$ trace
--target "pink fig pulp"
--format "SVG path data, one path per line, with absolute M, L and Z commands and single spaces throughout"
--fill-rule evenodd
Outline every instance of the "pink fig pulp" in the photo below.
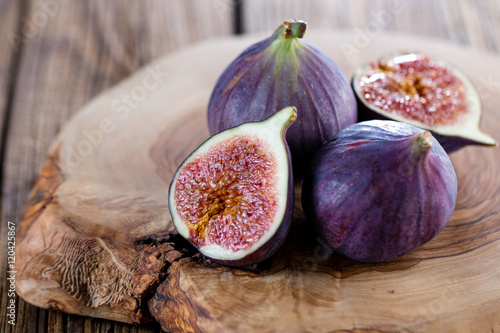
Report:
M 169 207 L 174 225 L 179 234 L 192 243 L 201 253 L 219 263 L 234 266 L 245 266 L 255 264 L 268 258 L 279 248 L 286 238 L 292 218 L 294 197 L 290 155 L 285 139 L 286 130 L 296 120 L 297 114 L 295 107 L 287 107 L 262 122 L 246 123 L 231 129 L 223 131 L 211 137 L 192 153 L 181 165 L 175 174 L 170 187 L 169 198 Z
M 401 53 L 384 57 L 373 63 L 362 66 L 354 74 L 352 84 L 358 102 L 359 120 L 380 119 L 394 120 L 407 123 L 417 127 L 431 131 L 436 138 L 448 153 L 455 151 L 467 145 L 477 145 L 492 146 L 497 144 L 493 138 L 479 129 L 482 110 L 478 93 L 467 76 L 456 67 L 441 60 L 434 59 L 422 53 Z

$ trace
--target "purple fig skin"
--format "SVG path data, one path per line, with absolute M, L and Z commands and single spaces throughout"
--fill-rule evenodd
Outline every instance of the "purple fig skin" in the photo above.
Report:
M 356 122 L 357 112 L 356 100 L 348 81 L 336 63 L 326 54 L 301 39 L 305 31 L 305 22 L 297 21 L 301 29 L 299 36 L 291 36 L 286 22 L 278 28 L 272 36 L 247 48 L 228 66 L 219 78 L 211 95 L 207 111 L 209 131 L 213 134 L 246 122 L 261 121 L 287 105 L 293 105 L 298 109 L 299 119 L 288 132 L 287 139 L 291 151 L 294 176 L 296 181 L 302 179 L 309 160 L 323 142 L 344 128 Z
M 407 124 L 393 121 L 373 120 L 351 125 L 326 142 L 316 153 L 304 180 L 302 194 L 302 205 L 307 218 L 314 223 L 316 230 L 332 249 L 350 258 L 364 262 L 382 262 L 400 257 L 428 242 L 438 234 L 448 222 L 455 207 L 457 192 L 457 181 L 455 171 L 447 154 L 434 137 L 428 132 Z

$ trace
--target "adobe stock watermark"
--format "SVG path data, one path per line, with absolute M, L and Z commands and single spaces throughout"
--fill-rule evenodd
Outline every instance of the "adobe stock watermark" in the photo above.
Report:
M 353 63 L 357 63 L 357 59 L 362 50 L 363 49 L 370 45 L 373 39 L 379 37 L 382 32 L 389 24 L 393 18 L 393 16 L 398 14 L 403 10 L 401 0 L 391 0 L 386 7 L 376 11 L 371 12 L 369 21 L 364 28 L 354 27 L 354 37 L 352 43 L 342 42 L 339 44 L 342 53 L 348 62 Z
M 8 300 L 7 305 L 7 320 L 8 324 L 12 325 L 16 325 L 16 285 L 15 287 L 17 273 L 16 268 L 16 258 L 15 254 L 16 242 L 16 227 L 15 223 L 8 221 L 7 224 L 7 278 L 7 296 Z
M 237 6 L 241 5 L 242 1 L 240 0 L 235 1 L 233 0 L 214 0 L 213 3 L 220 20 L 223 20 L 232 17 L 231 13 L 234 11 Z
M 61 162 L 64 166 L 72 168 L 77 167 L 85 157 L 91 155 L 95 147 L 99 146 L 103 141 L 106 135 L 115 131 L 117 127 L 117 121 L 124 121 L 130 116 L 131 112 L 139 106 L 149 95 L 153 90 L 157 89 L 169 74 L 160 70 L 158 65 L 155 67 L 149 66 L 145 68 L 146 73 L 143 77 L 141 83 L 135 86 L 127 93 L 123 93 L 117 98 L 113 100 L 110 106 L 111 112 L 108 117 L 104 117 L 99 120 L 94 128 L 81 129 L 81 133 L 84 138 L 78 141 L 75 146 L 71 147 L 67 145 L 62 149 L 61 156 Z
M 268 302 L 270 293 L 272 293 L 272 289 L 275 285 L 272 278 L 268 275 L 261 276 L 257 275 L 237 273 L 232 269 L 219 274 L 218 281 L 219 285 L 223 287 L 224 296 L 228 298 L 233 298 L 237 301 L 233 304 L 236 311 L 243 311 L 251 308 L 252 316 L 265 319 L 262 323 L 255 323 L 251 324 L 243 322 L 238 323 L 236 331 L 241 331 L 245 332 L 250 331 L 252 327 L 260 327 L 264 328 L 267 322 L 273 319 L 270 316 L 269 309 L 263 305 Z M 199 284 L 200 291 L 205 287 Z M 252 270 L 251 266 L 249 269 Z
M 494 78 L 493 73 L 489 73 L 487 77 L 479 76 L 476 85 L 475 83 L 475 87 L 477 91 L 481 101 L 483 101 L 487 100 L 490 96 L 495 94 L 499 92 L 500 90 L 500 79 L 498 78 Z
M 22 24 L 21 27 L 20 34 L 12 32 L 8 33 L 7 37 L 14 51 L 18 52 L 21 44 L 25 44 L 30 40 L 39 34 L 40 31 L 47 26 L 48 22 L 56 16 L 60 12 L 61 6 L 73 0 L 43 0 L 35 3 L 39 4 L 38 5 L 33 14 L 28 18 L 23 16 L 21 19 Z
M 311 271 L 317 271 L 318 265 L 326 263 L 330 257 L 335 251 L 320 237 L 316 237 L 317 244 L 313 251 L 312 256 L 305 257 L 301 262 L 299 268 Z
M 489 73 L 486 77 L 482 76 L 475 77 L 475 80 L 470 82 L 477 93 L 477 97 L 475 94 L 466 94 L 467 104 L 470 110 L 481 109 L 484 102 L 488 100 L 492 95 L 497 94 L 500 90 L 500 81 L 492 75 L 494 73 Z
M 436 292 L 434 299 L 427 303 L 422 303 L 423 306 L 418 306 L 413 309 L 407 325 L 403 325 L 400 327 L 403 332 L 405 327 L 410 326 L 417 322 L 425 322 L 430 321 L 434 322 L 447 312 L 447 308 L 458 301 L 462 300 L 464 296 L 463 292 L 457 288 L 458 283 L 452 283 L 448 282 L 444 288 L 440 288 L 439 294 Z

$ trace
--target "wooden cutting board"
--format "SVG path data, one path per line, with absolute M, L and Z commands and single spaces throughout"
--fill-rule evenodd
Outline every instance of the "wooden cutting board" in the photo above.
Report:
M 273 258 L 249 271 L 228 268 L 208 262 L 174 232 L 167 206 L 168 187 L 173 173 L 186 156 L 208 137 L 206 107 L 213 85 L 222 71 L 243 49 L 266 36 L 252 35 L 206 42 L 165 57 L 147 66 L 120 84 L 89 102 L 63 129 L 51 148 L 46 162 L 34 187 L 25 215 L 18 232 L 17 289 L 22 298 L 34 305 L 84 315 L 138 323 L 156 318 L 165 330 L 177 332 L 264 331 L 393 331 L 412 332 L 472 330 L 478 332 L 500 330 L 500 148 L 467 147 L 451 155 L 459 183 L 456 209 L 447 227 L 431 242 L 398 260 L 380 264 L 362 264 L 332 253 L 311 231 L 300 207 L 300 187 L 296 188 L 295 219 L 288 241 Z M 380 35 L 368 40 L 351 33 L 309 31 L 305 39 L 331 55 L 349 78 L 356 67 L 389 52 L 403 50 L 420 50 L 455 64 L 468 74 L 478 89 L 484 105 L 482 128 L 498 141 L 500 137 L 500 62 L 498 58 L 437 41 L 430 41 L 402 35 Z

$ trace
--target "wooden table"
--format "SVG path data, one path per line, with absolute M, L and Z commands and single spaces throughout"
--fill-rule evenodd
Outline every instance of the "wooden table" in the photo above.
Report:
M 7 274 L 7 241 L 8 221 L 18 225 L 24 211 L 30 190 L 44 160 L 49 146 L 63 124 L 91 98 L 120 81 L 153 59 L 166 53 L 175 51 L 195 42 L 243 32 L 271 32 L 286 18 L 301 18 L 309 22 L 309 29 L 344 29 L 376 34 L 385 31 L 413 34 L 450 41 L 485 52 L 500 53 L 500 1 L 431 1 L 328 1 L 226 0 L 194 1 L 178 0 L 138 2 L 49 0 L 15 1 L 0 0 L 0 99 L 0 115 L 2 122 L 0 141 L 2 184 L 0 248 L 2 252 L 0 263 L 1 290 L 0 311 L 0 332 L 149 332 L 161 330 L 158 325 L 152 324 L 138 327 L 121 323 L 72 315 L 40 309 L 15 298 L 16 313 L 15 326 L 8 324 L 6 313 L 9 302 Z M 500 78 L 493 77 L 483 86 L 490 93 L 499 94 Z M 380 17 L 388 12 L 387 20 Z

